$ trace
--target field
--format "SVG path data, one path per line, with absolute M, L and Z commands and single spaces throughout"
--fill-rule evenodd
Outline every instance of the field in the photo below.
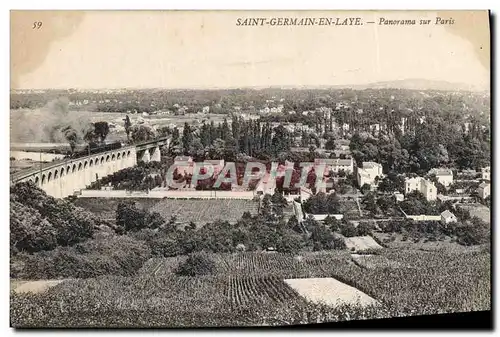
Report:
M 12 284 L 11 288 L 17 293 L 29 293 L 27 292 L 38 293 L 43 292 L 65 281 L 63 280 L 39 280 L 35 281 L 18 282 L 18 284 Z
M 347 285 L 332 278 L 306 278 L 302 279 L 290 279 L 284 280 L 287 284 L 308 300 L 314 303 L 338 306 L 343 304 L 358 305 L 363 307 L 373 305 L 378 305 L 377 301 L 353 287 Z
M 355 237 L 345 238 L 345 241 L 347 249 L 353 251 L 361 251 L 370 249 L 378 249 L 383 248 L 370 236 L 357 236 L 359 237 Z
M 242 277 L 250 275 L 256 275 L 264 277 L 275 276 L 282 278 L 327 277 L 331 276 L 334 269 L 343 266 L 354 266 L 347 251 L 340 252 L 306 253 L 301 255 L 297 255 L 274 253 L 261 253 L 245 252 L 234 254 L 213 254 L 212 257 L 216 266 L 216 275 L 223 276 Z M 180 257 L 152 259 L 145 263 L 139 274 L 155 274 L 155 276 L 163 276 L 172 274 L 176 266 L 183 261 L 187 257 L 181 256 Z
M 108 220 L 115 220 L 116 216 L 116 211 L 117 207 L 120 202 L 128 201 L 132 201 L 140 208 L 148 210 L 155 205 L 159 201 L 158 199 L 138 198 L 94 198 L 79 198 L 74 201 L 74 203 L 76 206 L 84 208 L 100 217 L 100 218 Z
M 372 232 L 373 236 L 380 242 L 381 242 L 386 246 L 393 249 L 415 249 L 423 251 L 454 251 L 459 253 L 462 252 L 468 252 L 482 249 L 481 246 L 473 246 L 469 247 L 461 245 L 453 241 L 451 237 L 445 236 L 436 241 L 429 241 L 423 237 L 416 242 L 410 238 L 404 238 L 404 235 L 397 233 L 390 233 Z
M 341 200 L 340 205 L 341 203 L 340 212 L 351 219 L 356 219 L 360 218 L 360 215 L 359 210 L 357 206 L 356 201 L 352 200 L 348 200 L 344 199 L 345 200 Z
M 204 224 L 218 220 L 235 222 L 247 211 L 253 214 L 257 213 L 258 204 L 250 200 L 226 199 L 210 199 L 204 200 L 190 199 L 186 200 L 172 199 L 163 199 L 150 208 L 150 211 L 157 212 L 167 220 L 172 216 L 176 216 L 178 222 L 182 223 L 193 222 L 197 224 Z
M 350 254 L 353 260 L 359 267 L 367 269 L 388 268 L 406 268 L 407 266 L 405 263 L 392 260 L 383 255 L 361 254 Z
M 205 276 L 187 277 L 176 276 L 172 271 L 185 257 L 152 259 L 133 277 L 106 276 L 94 279 L 66 281 L 39 294 L 11 294 L 11 321 L 13 326 L 100 326 L 115 327 L 138 326 L 164 326 L 277 325 L 412 315 L 483 310 L 491 310 L 491 290 L 490 253 L 483 249 L 458 252 L 453 250 L 430 252 L 408 249 L 383 249 L 371 263 L 355 261 L 347 251 L 308 253 L 297 255 L 270 253 L 211 254 L 216 266 L 214 273 Z M 305 277 L 331 278 L 355 288 L 379 302 L 380 306 L 359 307 L 355 305 L 329 306 L 314 303 L 299 295 L 285 280 Z
M 477 217 L 481 219 L 483 221 L 487 223 L 490 223 L 491 219 L 490 210 L 489 208 L 483 205 L 479 204 L 475 203 L 477 204 L 462 204 L 457 207 L 459 207 L 466 210 L 470 213 L 471 217 Z
M 114 220 L 116 216 L 116 210 L 119 203 L 125 201 L 134 201 L 138 207 L 148 210 L 152 212 L 157 212 L 168 221 L 172 216 L 176 216 L 177 222 L 182 223 L 194 222 L 200 226 L 219 219 L 224 221 L 235 222 L 247 211 L 253 214 L 257 214 L 258 203 L 250 200 L 232 199 L 183 199 L 129 198 L 125 199 L 121 198 L 80 198 L 75 201 L 75 205 L 81 207 L 85 208 L 104 219 L 110 220 Z

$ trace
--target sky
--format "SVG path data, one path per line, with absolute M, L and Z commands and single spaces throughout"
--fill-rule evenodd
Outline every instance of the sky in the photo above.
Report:
M 428 12 L 233 12 L 193 11 L 189 12 L 113 11 L 97 11 L 83 13 L 51 12 L 42 14 L 17 12 L 11 18 L 11 84 L 13 89 L 80 88 L 213 88 L 236 87 L 353 85 L 407 79 L 424 79 L 468 84 L 485 89 L 489 87 L 489 38 L 487 15 L 474 16 L 474 25 L 466 26 L 471 23 L 470 17 L 456 14 L 455 26 L 433 24 L 438 13 Z M 382 17 L 389 19 L 416 19 L 417 26 L 388 26 L 366 23 L 362 26 L 296 26 L 278 27 L 264 26 L 236 26 L 236 18 L 259 17 L 299 17 L 362 17 L 363 21 L 378 21 Z M 432 25 L 418 26 L 419 19 L 432 19 Z M 44 21 L 41 29 L 32 29 L 34 20 Z M 487 61 L 481 58 L 478 52 L 488 53 Z

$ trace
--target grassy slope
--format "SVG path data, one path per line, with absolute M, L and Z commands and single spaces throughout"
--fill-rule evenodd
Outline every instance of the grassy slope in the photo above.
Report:
M 73 326 L 179 326 L 224 325 L 281 324 L 390 316 L 401 314 L 426 314 L 490 309 L 490 254 L 485 251 L 453 251 L 427 252 L 409 249 L 384 249 L 382 253 L 387 260 L 400 262 L 378 265 L 375 270 L 353 263 L 348 252 L 308 253 L 299 257 L 281 254 L 213 254 L 217 269 L 214 275 L 194 278 L 178 277 L 171 272 L 183 257 L 150 260 L 135 277 L 103 277 L 96 279 L 70 281 L 50 289 L 46 294 L 18 296 L 11 299 L 11 314 L 14 325 Z M 332 309 L 307 303 L 284 283 L 282 279 L 299 277 L 334 277 L 363 291 L 384 303 L 384 309 L 362 311 L 351 307 Z

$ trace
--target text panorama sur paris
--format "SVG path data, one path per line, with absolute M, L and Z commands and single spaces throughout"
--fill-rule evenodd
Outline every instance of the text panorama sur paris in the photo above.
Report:
M 454 18 L 446 18 L 436 17 L 432 19 L 396 19 L 378 18 L 371 21 L 363 21 L 362 17 L 333 18 L 323 17 L 315 18 L 311 17 L 297 18 L 283 17 L 263 18 L 236 18 L 236 26 L 360 26 L 366 24 L 389 25 L 427 25 L 431 24 L 438 25 L 451 25 L 455 23 Z

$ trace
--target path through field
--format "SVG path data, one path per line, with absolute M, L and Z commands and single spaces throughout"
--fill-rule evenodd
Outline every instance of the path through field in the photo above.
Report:
M 379 304 L 376 300 L 355 288 L 341 282 L 333 278 L 305 278 L 303 279 L 286 279 L 285 282 L 302 296 L 313 303 L 321 303 L 332 306 L 336 306 L 344 304 L 366 306 Z
M 17 285 L 18 286 L 13 286 L 13 290 L 17 293 L 25 293 L 29 292 L 34 293 L 40 293 L 45 291 L 52 287 L 57 285 L 66 280 L 38 280 L 36 281 L 27 281 Z

